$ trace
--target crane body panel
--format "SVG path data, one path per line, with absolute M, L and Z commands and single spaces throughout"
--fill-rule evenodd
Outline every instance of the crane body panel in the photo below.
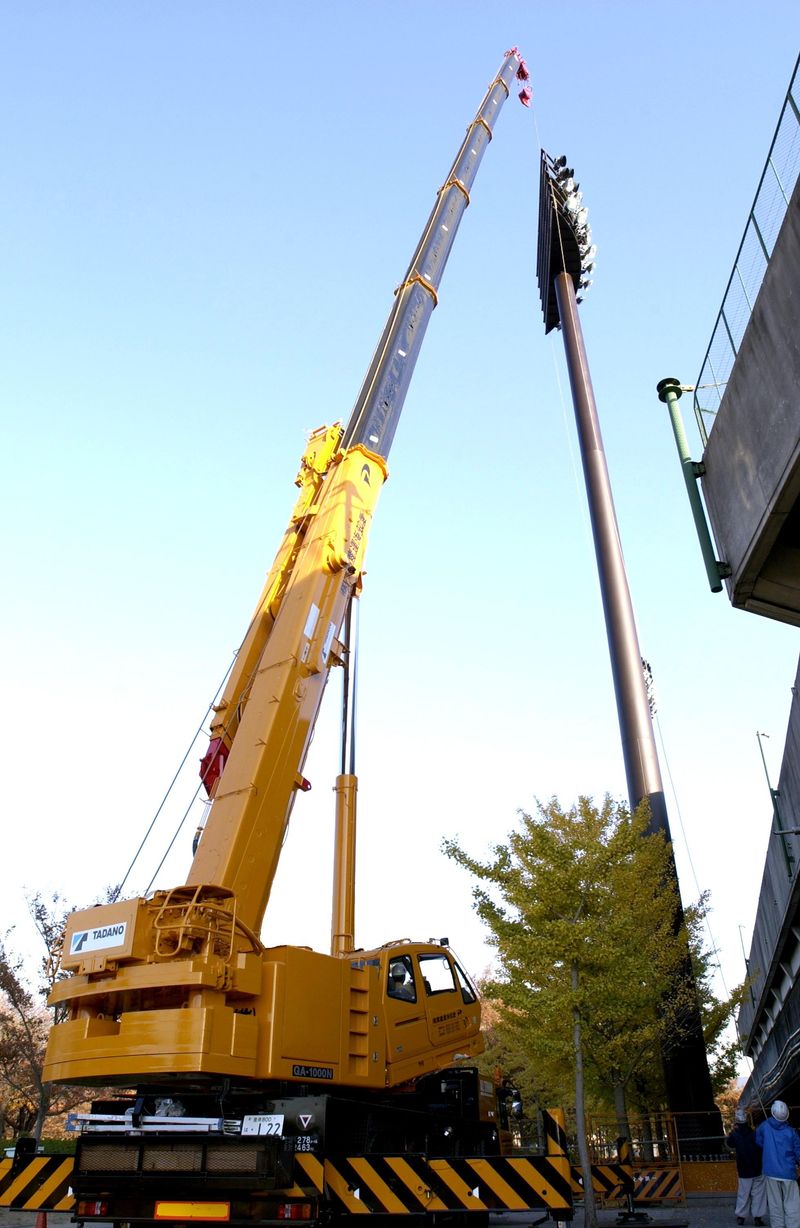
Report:
M 48 1054 L 48 1081 L 129 1086 L 154 1075 L 163 1077 L 180 1072 L 267 1081 L 318 1080 L 347 1087 L 385 1089 L 483 1051 L 478 996 L 452 954 L 437 944 L 395 943 L 345 958 L 290 946 L 253 950 L 237 949 L 219 919 L 202 935 L 203 917 L 181 935 L 158 924 L 170 911 L 169 899 L 158 894 L 151 900 L 141 900 L 133 924 L 117 949 L 105 947 L 64 961 L 78 970 L 69 982 L 57 983 L 51 1001 L 74 1003 L 74 1017 L 59 1026 L 60 1046 Z M 117 904 L 94 908 L 92 934 L 124 927 Z M 208 895 L 197 897 L 195 909 L 209 922 L 214 900 Z M 70 946 L 85 932 L 72 920 L 65 939 Z M 149 962 L 142 949 L 149 938 L 153 944 Z M 174 956 L 178 939 L 186 951 L 181 959 Z M 404 972 L 400 988 L 393 977 L 399 967 Z

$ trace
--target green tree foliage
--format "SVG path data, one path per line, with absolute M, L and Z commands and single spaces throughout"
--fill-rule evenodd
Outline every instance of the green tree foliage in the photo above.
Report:
M 687 908 L 685 914 L 694 979 L 698 996 L 713 1091 L 716 1099 L 723 1095 L 737 1078 L 742 1051 L 741 1044 L 734 1030 L 734 1019 L 748 992 L 748 982 L 744 981 L 733 989 L 728 998 L 717 999 L 712 984 L 715 968 L 715 952 L 706 948 L 707 920 L 710 910 L 708 892 L 702 895 L 697 903 Z
M 718 1002 L 711 989 L 712 959 L 702 948 L 707 899 L 687 911 L 683 928 L 676 934 L 679 903 L 669 846 L 662 834 L 648 835 L 649 812 L 645 803 L 633 813 L 607 797 L 600 807 L 585 797 L 567 811 L 554 799 L 520 818 L 520 827 L 483 862 L 471 856 L 454 841 L 447 842 L 445 852 L 477 879 L 473 894 L 477 911 L 486 924 L 497 955 L 499 974 L 482 989 L 493 1004 L 486 1061 L 502 1067 L 534 1104 L 575 1103 L 575 1022 L 579 1021 L 587 1103 L 601 1111 L 615 1110 L 620 1131 L 625 1134 L 627 1108 L 652 1109 L 663 1101 L 662 1052 L 684 1036 L 691 1013 L 699 1004 L 710 1055 L 718 1057 L 717 1083 L 727 1083 L 737 1054 L 726 1037 L 727 1024 L 741 999 L 743 986 L 725 1003 Z
M 481 997 L 482 1029 L 486 1044 L 485 1052 L 479 1056 L 476 1063 L 483 1074 L 498 1082 L 504 1080 L 519 1091 L 525 1111 L 523 1119 L 515 1124 L 521 1129 L 523 1146 L 543 1146 L 536 1109 L 562 1106 L 571 1100 L 572 1089 L 549 1083 L 546 1074 L 538 1064 L 532 1063 L 525 1045 L 524 1030 L 516 1027 L 516 1017 L 507 1013 L 502 1005 L 490 997 L 494 986 L 487 980 L 477 982 Z
M 480 881 L 473 891 L 477 911 L 488 926 L 502 974 L 488 990 L 501 1005 L 503 1024 L 518 1046 L 532 1056 L 544 1082 L 554 1090 L 567 1090 L 574 1068 L 573 1009 L 580 1011 L 588 1091 L 594 1100 L 612 1101 L 633 1084 L 634 1076 L 660 1066 L 659 1047 L 663 1035 L 676 1025 L 690 988 L 676 981 L 685 952 L 685 934 L 676 940 L 673 927 L 677 901 L 668 847 L 662 835 L 646 835 L 649 814 L 645 805 L 633 814 L 607 797 L 600 808 L 584 797 L 566 811 L 555 799 L 521 818 L 521 827 L 483 863 L 450 841 L 445 851 Z

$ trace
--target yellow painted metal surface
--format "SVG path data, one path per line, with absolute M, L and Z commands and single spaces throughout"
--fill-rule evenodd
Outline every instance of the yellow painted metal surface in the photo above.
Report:
M 737 1187 L 737 1178 L 735 1162 L 732 1158 L 730 1161 L 695 1161 L 687 1162 L 682 1165 L 683 1180 L 686 1193 L 728 1193 L 735 1194 Z
M 265 643 L 236 705 L 237 722 L 227 763 L 216 790 L 206 827 L 187 879 L 188 884 L 215 883 L 234 891 L 238 914 L 247 926 L 258 930 L 269 897 L 294 799 L 297 773 L 302 767 L 327 679 L 332 651 L 355 587 L 359 583 L 370 523 L 386 476 L 385 462 L 359 445 L 332 460 L 315 502 L 305 513 L 300 544 Z
M 345 955 L 353 951 L 355 930 L 355 894 L 357 777 L 353 774 L 340 774 L 336 779 L 334 790 L 336 801 L 336 816 L 334 848 L 332 920 L 331 933 L 331 955 Z
M 154 1216 L 156 1220 L 197 1220 L 219 1222 L 229 1221 L 230 1217 L 230 1203 L 224 1202 L 180 1201 L 157 1201 L 155 1205 Z
M 0 1208 L 31 1211 L 69 1211 L 74 1204 L 69 1188 L 74 1161 L 72 1156 L 54 1155 L 50 1156 L 37 1156 L 15 1171 L 11 1159 L 0 1160 Z
M 241 952 L 226 964 L 211 940 L 206 951 L 186 960 L 170 959 L 150 967 L 122 963 L 116 972 L 81 974 L 58 984 L 52 997 L 70 1001 L 72 1017 L 52 1029 L 44 1076 L 51 1081 L 129 1085 L 154 1074 L 207 1072 L 241 1078 L 299 1080 L 380 1089 L 451 1064 L 457 1053 L 476 1056 L 483 1050 L 478 1002 L 465 1003 L 459 987 L 428 994 L 417 959 L 426 955 L 447 959 L 447 951 L 433 943 L 392 944 L 345 959 L 301 948 L 275 947 L 259 953 Z M 402 1001 L 389 995 L 389 963 L 404 953 L 417 969 L 417 1001 Z M 160 903 L 157 897 L 139 912 L 148 919 Z M 117 995 L 124 994 L 125 1010 L 116 1011 Z M 161 967 L 164 984 L 158 985 Z
M 186 885 L 142 899 L 97 906 L 69 917 L 63 966 L 74 975 L 56 985 L 51 999 L 68 1017 L 51 1030 L 43 1076 L 49 1081 L 121 1085 L 173 1073 L 208 1073 L 240 1079 L 301 1078 L 379 1088 L 450 1062 L 454 1051 L 477 1054 L 482 1049 L 471 1023 L 478 1013 L 457 1007 L 444 1036 L 432 1004 L 420 1003 L 421 1019 L 429 1034 L 419 1055 L 396 1043 L 382 1000 L 384 986 L 364 966 L 288 947 L 264 951 L 256 935 L 269 896 L 303 764 L 330 667 L 342 657 L 338 634 L 348 605 L 360 584 L 369 526 L 387 473 L 384 460 L 359 444 L 340 453 L 340 426 L 315 431 L 302 459 L 297 482 L 301 491 L 211 730 L 230 749 Z M 348 908 L 342 909 L 343 922 L 352 929 Z

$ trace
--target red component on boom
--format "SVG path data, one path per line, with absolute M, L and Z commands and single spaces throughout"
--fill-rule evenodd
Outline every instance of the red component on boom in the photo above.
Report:
M 215 738 L 210 741 L 205 754 L 201 760 L 200 769 L 201 780 L 208 796 L 212 796 L 224 769 L 229 752 L 229 748 L 222 738 Z

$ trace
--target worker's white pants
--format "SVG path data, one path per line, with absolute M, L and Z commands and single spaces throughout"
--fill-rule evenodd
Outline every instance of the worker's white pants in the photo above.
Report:
M 754 1178 L 738 1177 L 737 1198 L 734 1217 L 746 1219 L 750 1215 L 755 1219 L 764 1217 L 766 1213 L 767 1197 L 765 1179 L 762 1175 Z
M 800 1228 L 800 1191 L 796 1180 L 787 1180 L 771 1177 L 765 1178 L 771 1228 Z

